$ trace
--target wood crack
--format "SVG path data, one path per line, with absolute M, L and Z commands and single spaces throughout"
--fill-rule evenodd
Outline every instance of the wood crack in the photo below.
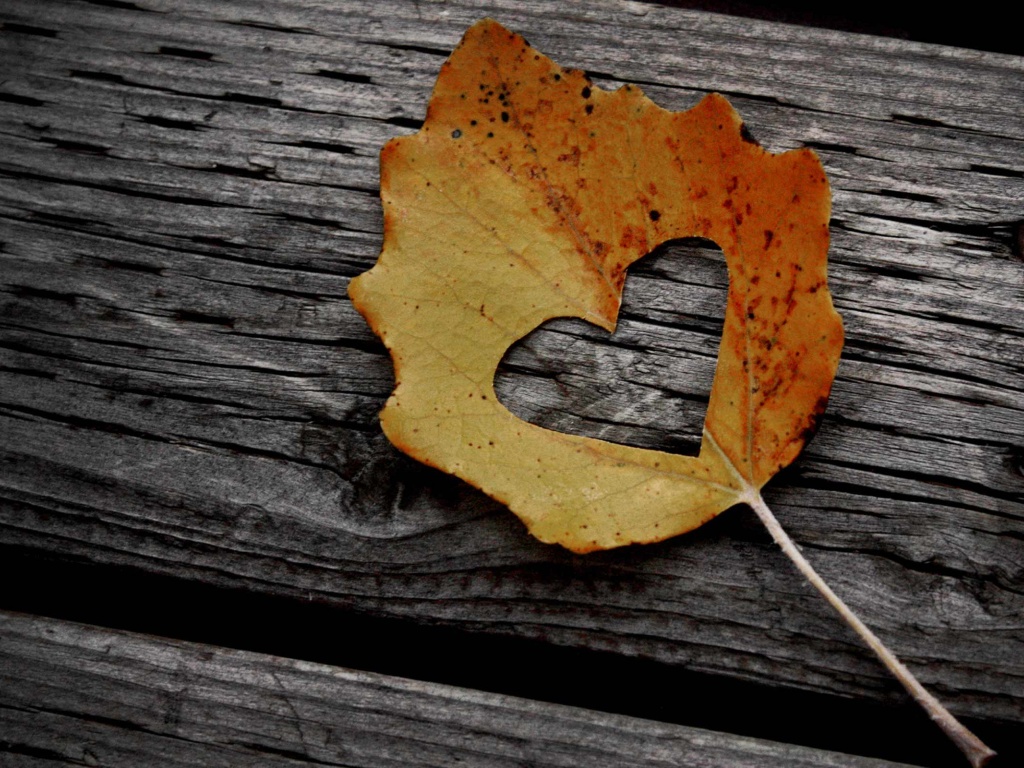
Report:
M 904 569 L 928 575 L 950 579 L 962 585 L 966 583 L 969 590 L 971 582 L 991 584 L 1001 590 L 1024 596 L 1024 579 L 1018 587 L 999 574 L 974 571 L 943 564 L 934 557 L 926 561 L 915 560 L 892 551 L 875 548 L 842 546 L 825 544 L 819 541 L 810 542 L 805 540 L 800 543 L 801 548 L 878 558 L 890 561 Z

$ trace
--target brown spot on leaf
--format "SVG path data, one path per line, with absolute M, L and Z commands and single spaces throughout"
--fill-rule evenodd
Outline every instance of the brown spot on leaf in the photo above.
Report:
M 811 412 L 806 418 L 805 424 L 798 435 L 798 439 L 802 441 L 804 445 L 810 442 L 816 434 L 820 425 L 820 421 L 827 406 L 828 398 L 827 394 L 821 396 L 815 404 Z

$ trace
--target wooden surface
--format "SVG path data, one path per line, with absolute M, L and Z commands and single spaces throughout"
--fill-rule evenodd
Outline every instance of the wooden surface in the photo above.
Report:
M 693 768 L 881 768 L 892 763 L 484 693 L 293 660 L 179 642 L 0 612 L 0 733 L 7 744 L 0 761 L 5 766 L 67 765 L 140 766 L 218 765 L 236 766 L 309 764 L 377 767 L 418 765 L 459 766 L 588 766 L 614 768 L 669 766 Z
M 830 283 L 848 338 L 832 398 L 815 442 L 764 494 L 786 528 L 833 587 L 956 714 L 1018 730 L 1024 715 L 1024 268 L 1021 256 L 1024 185 L 1024 60 L 1015 57 L 743 20 L 634 3 L 417 2 L 52 2 L 6 0 L 0 17 L 0 547 L 17 552 L 326 605 L 419 626 L 443 625 L 632 657 L 737 682 L 899 703 L 904 694 L 775 550 L 749 511 L 736 509 L 694 534 L 664 544 L 581 557 L 534 542 L 499 504 L 398 454 L 381 435 L 375 416 L 393 384 L 387 355 L 346 299 L 347 280 L 372 265 L 381 243 L 377 156 L 383 142 L 418 127 L 438 68 L 470 22 L 493 15 L 562 65 L 587 69 L 602 88 L 633 81 L 665 108 L 685 110 L 711 89 L 727 94 L 761 144 L 776 152 L 804 145 L 820 152 L 834 192 Z M 498 379 L 508 407 L 544 426 L 671 451 L 694 451 L 713 369 L 725 287 L 725 269 L 714 251 L 690 246 L 647 258 L 631 270 L 620 328 L 612 338 L 579 322 L 555 321 L 513 348 Z

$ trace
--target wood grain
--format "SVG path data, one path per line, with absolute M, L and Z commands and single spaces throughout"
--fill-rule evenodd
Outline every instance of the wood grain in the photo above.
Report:
M 894 763 L 491 694 L 288 659 L 107 630 L 89 626 L 0 612 L 0 760 L 6 766 L 84 765 L 123 766 L 155 765 L 180 766 L 328 765 L 375 768 L 410 765 L 467 766 L 550 766 L 732 768 L 881 768 Z
M 806 144 L 820 153 L 834 188 L 831 287 L 849 336 L 834 393 L 818 436 L 794 468 L 768 486 L 765 498 L 826 579 L 956 714 L 1015 723 L 1024 718 L 1024 323 L 1020 225 L 1024 195 L 1022 58 L 765 23 L 627 2 L 553 6 L 537 1 L 385 4 L 352 0 L 333 8 L 293 1 L 86 3 L 7 0 L 0 11 L 0 447 L 0 544 L 281 595 L 309 597 L 381 616 L 460 626 L 655 659 L 697 671 L 875 699 L 899 699 L 895 684 L 784 561 L 747 511 L 734 511 L 708 529 L 659 546 L 580 557 L 536 543 L 494 502 L 395 453 L 375 422 L 392 382 L 388 357 L 346 299 L 347 280 L 372 265 L 381 242 L 376 153 L 387 139 L 418 127 L 439 65 L 470 22 L 491 14 L 563 65 L 587 69 L 602 88 L 633 81 L 665 108 L 686 109 L 710 89 L 728 94 L 756 138 L 774 152 Z M 713 250 L 686 246 L 642 261 L 631 273 L 621 326 L 612 338 L 576 322 L 557 321 L 532 334 L 509 353 L 498 386 L 509 407 L 543 425 L 666 450 L 693 450 L 710 384 L 725 286 L 723 269 Z

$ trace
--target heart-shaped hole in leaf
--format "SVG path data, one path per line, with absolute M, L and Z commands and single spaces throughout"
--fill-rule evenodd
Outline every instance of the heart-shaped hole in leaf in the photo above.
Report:
M 572 317 L 549 321 L 513 345 L 499 365 L 494 386 L 500 402 L 519 418 L 547 429 L 634 447 L 692 456 L 699 455 L 705 418 L 719 350 L 728 286 L 728 275 L 722 251 L 713 241 L 702 238 L 681 238 L 662 243 L 628 269 L 617 328 L 610 337 L 603 329 Z

